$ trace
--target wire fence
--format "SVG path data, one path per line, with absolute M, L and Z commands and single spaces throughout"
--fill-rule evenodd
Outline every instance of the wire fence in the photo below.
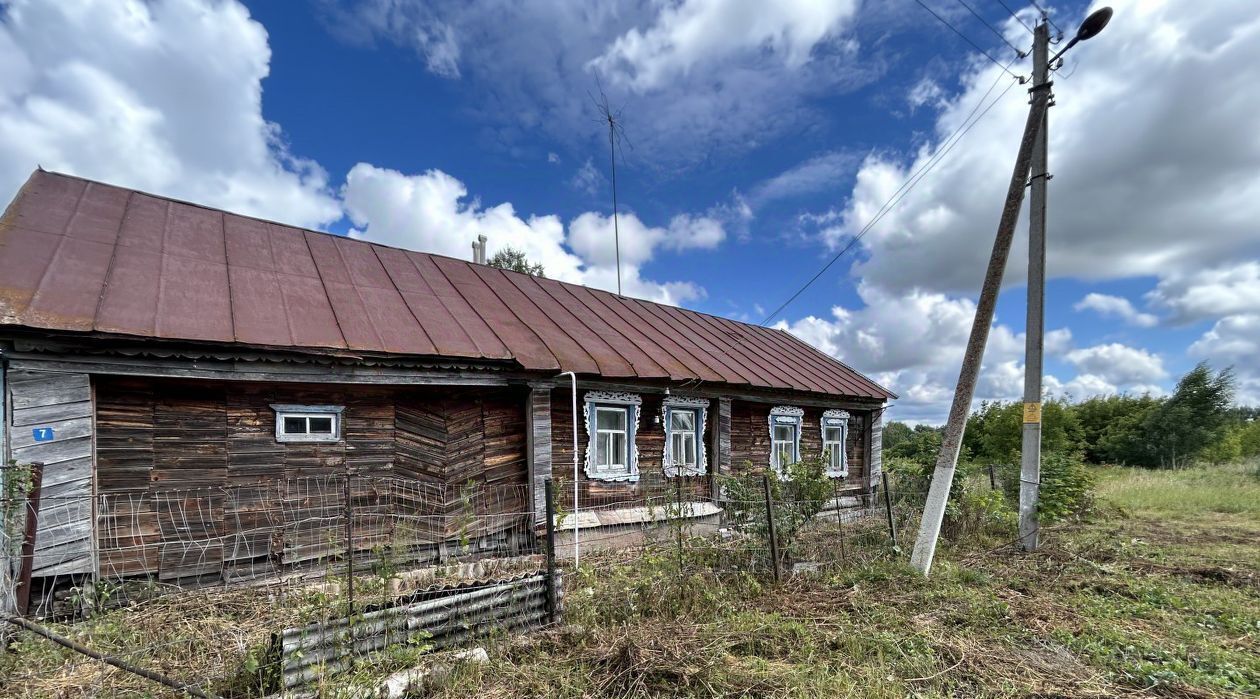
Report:
M 898 545 L 916 525 L 923 494 L 899 491 L 887 478 L 873 492 L 799 497 L 766 481 L 758 498 L 748 488 L 720 487 L 716 498 L 684 483 L 637 489 L 573 512 L 571 483 L 557 482 L 547 500 L 555 516 L 532 512 L 533 492 L 528 486 L 450 486 L 374 474 L 289 478 L 223 487 L 104 494 L 89 498 L 38 499 L 31 469 L 4 473 L 2 594 L 7 623 L 0 626 L 7 652 L 0 653 L 0 696 L 257 696 L 299 686 L 313 691 L 370 682 L 418 664 L 425 653 L 467 644 L 475 638 L 535 628 L 555 621 L 564 607 L 564 573 L 577 563 L 596 576 L 609 555 L 625 560 L 676 560 L 677 571 L 712 576 L 741 575 L 772 581 L 899 555 Z M 88 514 L 84 538 L 75 534 Z

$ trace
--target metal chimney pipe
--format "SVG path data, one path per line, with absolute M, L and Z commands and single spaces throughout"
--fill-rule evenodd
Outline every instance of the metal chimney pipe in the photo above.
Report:
M 479 262 L 483 265 L 487 263 L 486 252 L 486 248 L 487 236 L 483 235 L 478 235 L 479 249 Z

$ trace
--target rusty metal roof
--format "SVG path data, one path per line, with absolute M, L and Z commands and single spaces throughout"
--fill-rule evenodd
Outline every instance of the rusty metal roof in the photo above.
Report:
M 611 378 L 687 380 L 878 399 L 895 396 L 858 372 L 785 332 L 570 284 L 274 223 L 41 170 L 34 172 L 0 220 L 0 325 L 305 350 L 337 350 L 418 356 L 513 361 L 530 371 L 568 371 Z

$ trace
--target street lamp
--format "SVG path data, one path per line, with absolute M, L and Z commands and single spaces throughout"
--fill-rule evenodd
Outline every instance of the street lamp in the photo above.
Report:
M 1048 62 L 1051 66 L 1065 52 L 1081 41 L 1087 40 L 1099 34 L 1107 25 L 1114 14 L 1111 7 L 1103 7 L 1090 14 L 1081 24 L 1075 36 Z

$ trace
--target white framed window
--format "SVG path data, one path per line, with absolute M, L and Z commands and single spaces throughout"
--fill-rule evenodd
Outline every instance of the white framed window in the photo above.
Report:
M 707 471 L 704 440 L 705 422 L 707 415 L 708 400 L 700 398 L 674 397 L 664 398 L 663 408 L 666 439 L 664 459 L 664 472 L 667 477 L 704 475 Z
M 849 414 L 844 410 L 827 410 L 823 414 L 821 421 L 821 426 L 823 445 L 823 456 L 825 463 L 825 474 L 830 477 L 845 477 L 848 473 L 847 455 L 846 448 Z
M 612 481 L 638 481 L 637 459 L 638 455 L 635 438 L 641 401 L 640 397 L 633 394 L 591 391 L 585 395 L 585 415 L 589 440 L 586 457 L 586 474 L 589 478 Z
M 770 438 L 770 467 L 782 476 L 786 467 L 800 461 L 800 446 L 801 424 L 804 412 L 800 407 L 780 406 L 772 409 L 769 416 Z
M 319 405 L 272 404 L 272 408 L 276 414 L 275 438 L 279 442 L 340 442 L 343 406 Z
M 595 406 L 596 450 L 594 469 L 607 473 L 629 473 L 628 435 L 628 409 L 623 407 Z

